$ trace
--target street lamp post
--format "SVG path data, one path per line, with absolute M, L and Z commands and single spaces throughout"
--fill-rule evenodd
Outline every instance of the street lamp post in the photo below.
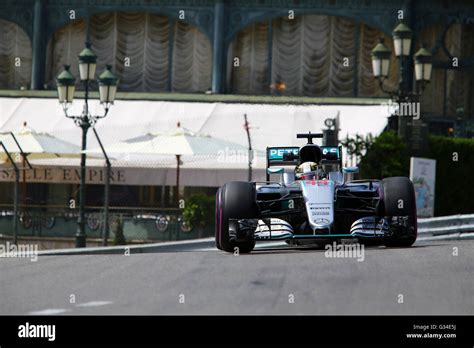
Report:
M 406 73 L 408 68 L 407 64 L 410 55 L 412 43 L 412 30 L 402 22 L 393 31 L 393 38 L 395 54 L 399 62 L 399 72 L 398 89 L 394 90 L 387 90 L 383 84 L 389 76 L 391 51 L 385 45 L 382 38 L 371 52 L 372 60 L 373 75 L 378 81 L 381 90 L 389 95 L 398 105 L 400 112 L 402 103 L 406 103 L 419 102 L 419 98 L 431 77 L 432 65 L 431 53 L 423 47 L 414 55 L 415 61 L 415 82 L 416 86 L 413 90 L 413 81 L 407 80 Z M 401 137 L 405 136 L 405 121 L 404 117 L 398 117 L 398 132 Z
M 89 111 L 89 90 L 90 84 L 95 78 L 97 57 L 91 49 L 89 43 L 86 43 L 86 47 L 79 55 L 79 66 L 80 78 L 84 83 L 85 90 L 84 105 L 81 115 L 75 116 L 68 114 L 68 110 L 72 103 L 74 98 L 75 84 L 75 79 L 69 70 L 69 66 L 67 64 L 64 70 L 57 78 L 58 99 L 63 108 L 65 116 L 74 120 L 75 124 L 82 129 L 82 143 L 80 179 L 79 208 L 78 227 L 76 237 L 76 247 L 86 247 L 85 219 L 86 157 L 85 151 L 87 147 L 87 133 L 90 127 L 94 125 L 98 119 L 106 117 L 111 106 L 114 102 L 118 80 L 111 71 L 111 67 L 109 64 L 106 69 L 99 77 L 99 90 L 100 102 L 104 107 L 105 111 L 103 115 L 92 115 Z

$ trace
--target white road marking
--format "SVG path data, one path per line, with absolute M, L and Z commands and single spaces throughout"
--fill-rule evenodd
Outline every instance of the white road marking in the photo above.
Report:
M 47 309 L 36 311 L 29 312 L 28 315 L 37 315 L 41 316 L 46 315 L 55 315 L 60 314 L 71 311 L 71 309 L 55 308 L 50 308 L 52 309 Z M 111 301 L 91 301 L 84 303 L 76 304 L 75 307 L 95 307 L 108 305 L 114 303 Z
M 48 309 L 37 311 L 29 312 L 28 315 L 54 315 L 64 313 L 69 311 L 70 310 L 59 308 L 55 309 Z
M 76 307 L 92 307 L 103 306 L 108 305 L 113 303 L 110 301 L 90 301 L 85 303 L 77 304 Z

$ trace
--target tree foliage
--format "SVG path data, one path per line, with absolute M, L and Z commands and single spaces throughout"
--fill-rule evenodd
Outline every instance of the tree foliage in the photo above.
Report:
M 113 244 L 116 245 L 126 245 L 127 243 L 124 234 L 124 226 L 122 217 L 121 216 L 117 219 L 116 228 L 115 226 L 114 240 Z
M 185 202 L 185 207 L 183 210 L 183 218 L 186 223 L 187 224 L 192 227 L 199 227 L 203 228 L 212 224 L 214 219 L 214 213 L 215 197 L 207 195 L 203 193 L 198 193 L 190 196 Z
M 474 169 L 474 139 L 458 138 L 439 136 L 430 136 L 428 142 L 429 146 L 421 157 L 436 159 L 435 208 L 435 216 L 474 213 L 474 186 L 464 179 L 470 178 Z M 392 131 L 387 131 L 378 136 L 362 158 L 360 164 L 360 177 L 364 179 L 372 178 L 377 179 L 393 176 L 409 176 L 411 155 L 405 143 Z
M 373 143 L 374 141 L 373 135 L 370 133 L 365 136 L 365 137 L 359 134 L 356 134 L 355 137 L 350 137 L 347 135 L 345 139 L 341 141 L 341 145 L 345 148 L 348 155 L 351 160 L 351 165 L 359 165 L 362 158 Z M 355 160 L 355 163 L 352 162 Z
M 360 178 L 369 179 L 380 179 L 393 176 L 409 176 L 410 155 L 407 147 L 394 131 L 386 131 L 379 135 L 373 142 L 367 150 L 366 154 L 361 159 L 360 166 Z

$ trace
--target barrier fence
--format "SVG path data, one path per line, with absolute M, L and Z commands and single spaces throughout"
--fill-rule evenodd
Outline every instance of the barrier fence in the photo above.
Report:
M 109 221 L 110 225 L 109 240 L 114 240 L 117 227 L 117 223 L 120 219 L 123 223 L 123 231 L 126 241 L 170 241 L 194 239 L 213 236 L 215 226 L 208 226 L 204 228 L 192 228 L 186 225 L 179 209 L 149 209 L 134 207 L 125 208 L 110 207 Z M 18 223 L 18 237 L 51 237 L 74 238 L 77 231 L 77 221 L 79 210 L 52 206 L 19 206 Z M 460 215 L 456 215 L 418 219 L 418 239 L 467 239 L 474 238 L 474 214 Z M 86 214 L 86 233 L 89 238 L 103 238 L 104 210 L 99 207 L 88 207 Z M 0 206 L 0 236 L 6 237 L 13 236 L 14 222 L 14 211 L 12 206 Z
M 467 239 L 474 238 L 474 214 L 466 214 L 464 215 L 458 214 L 456 215 L 418 219 L 418 239 Z
M 213 235 L 213 225 L 205 228 L 192 228 L 185 223 L 179 209 L 149 209 L 129 207 L 125 208 L 110 207 L 109 220 L 110 227 L 109 240 L 113 242 L 119 220 L 123 221 L 123 231 L 126 241 L 168 241 L 194 239 Z M 53 237 L 74 238 L 77 231 L 77 220 L 79 213 L 79 209 L 70 209 L 62 207 L 42 206 L 33 207 L 29 206 L 24 207 L 20 206 L 18 217 L 18 237 Z M 88 238 L 103 238 L 104 210 L 98 207 L 86 207 L 86 233 Z M 0 236 L 6 237 L 13 236 L 14 224 L 14 212 L 12 206 L 0 206 Z

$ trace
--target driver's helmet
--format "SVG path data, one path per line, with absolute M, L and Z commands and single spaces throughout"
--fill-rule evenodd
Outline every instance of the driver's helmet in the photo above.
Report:
M 315 162 L 304 162 L 296 167 L 295 171 L 295 175 L 297 180 L 314 180 L 316 176 L 317 172 L 317 163 Z

